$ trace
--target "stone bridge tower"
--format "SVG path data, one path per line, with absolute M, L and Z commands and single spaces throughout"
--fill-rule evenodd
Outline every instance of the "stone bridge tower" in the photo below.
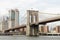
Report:
M 39 22 L 38 15 L 38 11 L 32 10 L 27 10 L 27 23 L 26 27 L 27 25 L 26 30 L 26 35 L 30 36 L 34 35 L 38 35 L 39 34 L 38 31 L 39 33 L 39 29 L 38 22 Z

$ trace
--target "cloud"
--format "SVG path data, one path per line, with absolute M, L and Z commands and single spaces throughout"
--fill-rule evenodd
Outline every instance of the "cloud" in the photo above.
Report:
M 0 0 L 0 9 L 1 11 L 4 10 L 4 12 L 2 12 L 2 14 L 7 13 L 5 11 L 9 11 L 7 10 L 13 8 L 17 8 L 21 11 L 22 9 L 24 11 L 31 8 L 40 10 L 41 11 L 46 11 L 47 12 L 46 10 L 50 10 L 48 12 L 50 11 L 50 12 L 52 11 L 48 8 L 51 8 L 53 12 L 54 12 L 52 7 L 56 7 L 56 4 L 59 4 L 60 4 L 58 0 L 57 1 L 55 0 Z M 57 5 L 58 8 L 59 5 Z M 54 9 L 55 11 L 55 8 Z

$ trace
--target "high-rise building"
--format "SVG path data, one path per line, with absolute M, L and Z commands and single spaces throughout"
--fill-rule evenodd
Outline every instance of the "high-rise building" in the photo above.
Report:
M 6 19 L 3 17 L 0 23 L 0 31 L 3 31 L 8 29 L 8 19 L 6 17 Z
M 44 33 L 48 33 L 49 32 L 49 28 L 46 24 L 44 27 Z
M 44 25 L 39 25 L 39 29 L 40 33 L 43 33 L 44 31 Z
M 40 33 L 48 33 L 49 31 L 49 27 L 45 25 L 40 25 L 39 28 Z
M 9 28 L 13 28 L 19 26 L 19 10 L 17 9 L 13 9 L 15 10 L 12 9 L 10 10 L 9 11 Z
M 56 33 L 60 33 L 60 26 L 56 26 L 54 29 L 54 30 Z

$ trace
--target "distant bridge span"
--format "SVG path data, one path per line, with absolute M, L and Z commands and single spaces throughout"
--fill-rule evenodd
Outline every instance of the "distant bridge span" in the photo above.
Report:
M 51 22 L 60 21 L 60 16 L 58 16 L 56 17 L 49 18 L 38 22 L 40 23 L 38 24 L 45 24 Z
M 26 28 L 26 25 L 22 25 L 14 28 L 12 28 L 5 30 L 4 31 L 4 32 L 8 32 L 8 31 L 17 29 Z
M 59 21 L 60 21 L 60 16 L 56 16 L 58 17 L 54 17 L 43 20 L 38 23 L 38 25 L 41 24 L 45 24 L 50 22 Z M 22 28 L 26 28 L 26 25 L 22 25 L 14 28 L 12 28 L 5 30 L 5 32 L 8 31 L 18 29 Z M 33 24 L 35 24 L 34 22 Z

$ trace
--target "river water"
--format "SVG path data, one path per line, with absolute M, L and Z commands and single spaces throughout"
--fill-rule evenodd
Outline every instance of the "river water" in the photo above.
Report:
M 0 40 L 60 40 L 60 36 L 44 36 L 34 37 L 30 37 L 22 35 L 17 35 L 19 36 L 15 35 L 13 36 L 0 36 Z

